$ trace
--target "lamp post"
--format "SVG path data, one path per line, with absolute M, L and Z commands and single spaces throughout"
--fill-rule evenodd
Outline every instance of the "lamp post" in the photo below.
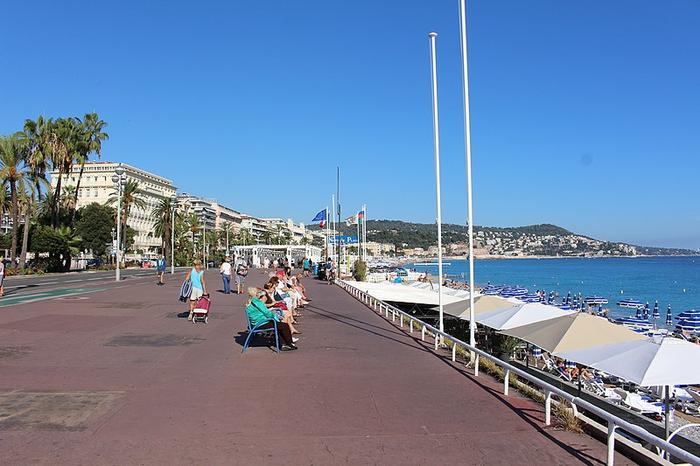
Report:
M 171 216 L 171 276 L 175 271 L 174 248 L 175 250 L 175 214 L 177 206 L 177 197 L 174 193 L 171 198 L 171 211 L 172 209 Z
M 115 281 L 120 281 L 121 243 L 121 209 L 122 187 L 126 181 L 126 177 L 124 174 L 124 168 L 120 165 L 115 170 L 116 174 L 112 176 L 112 180 L 117 186 L 117 212 L 116 239 L 117 243 L 116 254 L 116 258 Z
M 115 256 L 116 254 L 116 229 L 112 227 L 111 232 L 111 239 L 112 237 L 111 250 L 110 257 Z M 111 258 L 110 261 L 111 263 Z

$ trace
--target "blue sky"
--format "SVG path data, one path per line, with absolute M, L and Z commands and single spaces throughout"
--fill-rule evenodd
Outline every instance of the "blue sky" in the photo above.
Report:
M 427 32 L 437 31 L 442 143 L 443 215 L 446 222 L 465 223 L 466 207 L 458 33 L 457 0 L 256 1 L 140 2 L 43 1 L 5 4 L 0 59 L 0 135 L 19 129 L 25 117 L 76 115 L 95 110 L 109 123 L 110 140 L 104 147 L 104 159 L 131 163 L 173 179 L 181 190 L 215 198 L 240 210 L 263 216 L 289 216 L 305 222 L 328 203 L 335 188 L 335 166 L 341 165 L 341 198 L 345 215 L 367 202 L 369 217 L 432 222 L 435 214 L 428 43 Z M 475 190 L 475 224 L 504 226 L 551 222 L 598 238 L 646 244 L 700 248 L 700 211 L 698 204 L 700 93 L 700 4 L 695 0 L 666 2 L 481 0 L 468 2 Z

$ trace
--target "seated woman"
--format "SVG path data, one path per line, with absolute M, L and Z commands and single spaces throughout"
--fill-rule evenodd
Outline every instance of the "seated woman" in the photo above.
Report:
M 292 312 L 283 301 L 278 301 L 273 298 L 274 290 L 274 286 L 269 282 L 265 284 L 258 297 L 265 305 L 279 316 L 282 322 L 284 322 L 288 324 L 293 334 L 299 334 L 303 333 L 296 329 L 294 325 L 295 323 Z
M 266 321 L 269 321 L 260 327 L 262 329 L 273 329 L 275 324 L 271 320 L 276 321 L 279 336 L 283 344 L 280 349 L 283 351 L 289 351 L 298 349 L 292 336 L 291 330 L 288 324 L 281 322 L 278 316 L 269 310 L 265 304 L 258 298 L 259 290 L 253 287 L 249 287 L 248 292 L 250 298 L 246 308 L 246 312 L 252 326 L 256 326 Z

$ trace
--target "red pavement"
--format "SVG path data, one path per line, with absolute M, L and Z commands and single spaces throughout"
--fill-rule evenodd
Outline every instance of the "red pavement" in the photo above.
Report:
M 361 305 L 341 289 L 307 280 L 307 287 L 314 300 L 301 319 L 302 338 L 299 351 L 277 354 L 260 345 L 241 355 L 241 344 L 233 339 L 245 328 L 242 296 L 214 294 L 213 317 L 208 325 L 193 325 L 175 315 L 185 308 L 177 300 L 178 283 L 173 280 L 165 287 L 156 287 L 151 279 L 133 279 L 120 288 L 71 299 L 60 299 L 0 309 L 0 464 L 36 464 L 99 465 L 183 464 L 204 465 L 251 464 L 293 465 L 366 464 L 603 464 L 605 445 L 585 436 L 543 427 L 541 406 L 515 395 L 504 400 L 498 392 L 501 386 L 485 377 L 475 379 Z M 219 286 L 217 273 L 209 272 L 210 287 Z M 250 279 L 262 284 L 263 276 L 253 273 Z M 630 463 L 619 457 L 616 464 Z

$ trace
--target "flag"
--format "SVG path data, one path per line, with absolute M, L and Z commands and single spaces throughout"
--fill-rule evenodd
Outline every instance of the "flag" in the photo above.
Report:
M 360 223 L 364 222 L 365 212 L 366 211 L 362 210 L 358 212 L 356 216 L 358 220 L 358 223 Z
M 353 215 L 345 219 L 345 222 L 347 226 L 355 225 L 358 224 L 358 217 L 357 215 Z
M 326 223 L 327 217 L 327 209 L 323 209 L 322 211 L 318 212 L 311 222 L 314 222 L 319 221 L 321 226 L 319 227 L 324 228 Z

